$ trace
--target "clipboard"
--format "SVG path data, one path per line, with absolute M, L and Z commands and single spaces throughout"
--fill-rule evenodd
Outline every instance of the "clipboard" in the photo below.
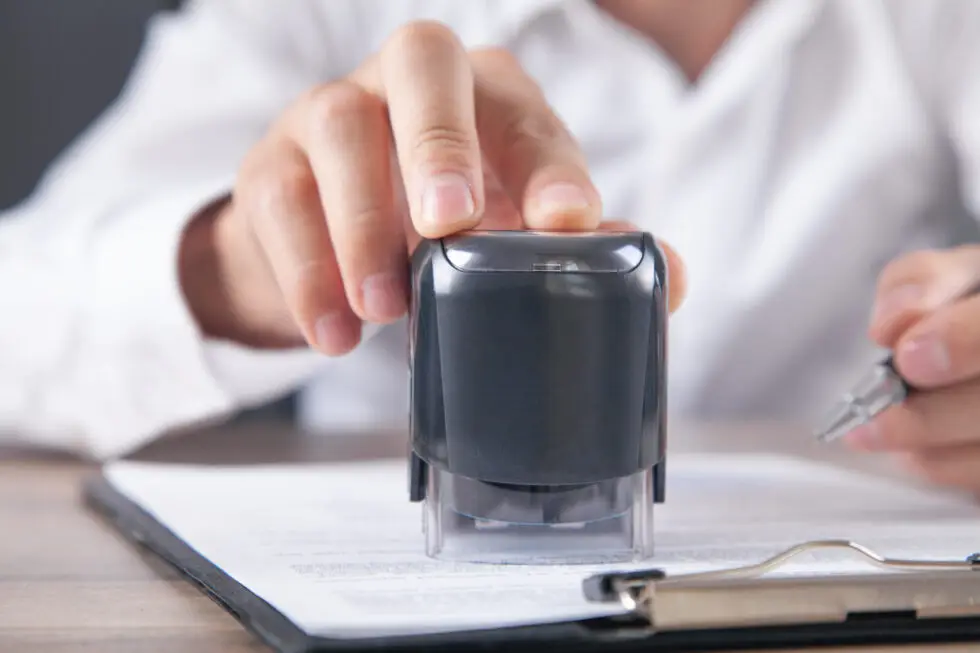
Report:
M 980 642 L 980 554 L 966 551 L 962 560 L 890 560 L 854 542 L 835 540 L 803 543 L 772 558 L 747 567 L 673 576 L 656 569 L 583 577 L 582 590 L 590 601 L 618 602 L 626 609 L 623 616 L 552 624 L 439 634 L 350 640 L 324 638 L 308 634 L 243 585 L 217 567 L 118 490 L 101 474 L 87 480 L 82 490 L 85 504 L 104 518 L 130 542 L 162 559 L 239 621 L 243 627 L 274 650 L 283 653 L 311 653 L 341 651 L 510 651 L 546 647 L 550 652 L 627 651 L 728 651 L 826 646 L 885 645 Z M 888 573 L 811 578 L 766 576 L 800 552 L 819 547 L 847 548 Z

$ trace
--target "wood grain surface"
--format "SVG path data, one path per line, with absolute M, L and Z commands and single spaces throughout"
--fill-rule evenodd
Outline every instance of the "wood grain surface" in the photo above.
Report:
M 229 614 L 151 555 L 134 548 L 80 503 L 80 485 L 87 476 L 98 471 L 94 465 L 60 456 L 0 448 L 0 652 L 28 653 L 73 651 L 126 652 L 234 653 L 269 650 L 243 629 Z M 275 461 L 323 460 L 405 455 L 405 440 L 398 434 L 310 436 L 276 424 L 234 425 L 172 438 L 154 444 L 134 457 L 141 459 L 245 464 Z M 763 448 L 796 451 L 809 445 L 803 432 L 778 425 L 702 426 L 672 429 L 672 448 L 681 450 L 703 448 L 708 442 L 713 449 Z M 914 648 L 834 649 L 864 653 L 935 650 L 954 652 L 979 651 L 980 644 L 929 648 L 917 644 Z M 835 452 L 828 455 L 865 469 L 868 462 Z

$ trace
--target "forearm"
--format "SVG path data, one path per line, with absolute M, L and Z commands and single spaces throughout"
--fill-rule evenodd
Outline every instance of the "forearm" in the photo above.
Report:
M 238 339 L 242 336 L 236 332 L 232 302 L 228 289 L 228 279 L 235 273 L 221 257 L 218 247 L 218 217 L 228 204 L 228 199 L 222 199 L 213 203 L 190 222 L 183 235 L 179 252 L 178 265 L 179 283 L 184 297 L 203 335 L 211 338 L 226 339 Z
M 235 408 L 234 400 L 208 368 L 201 336 L 184 303 L 175 280 L 177 250 L 188 217 L 204 197 L 213 195 L 223 182 L 217 180 L 197 187 L 173 188 L 122 209 L 107 200 L 80 207 L 69 217 L 43 202 L 0 224 L 0 305 L 5 308 L 0 327 L 0 428 L 6 437 L 102 457 L 129 450 L 173 428 L 227 413 Z
M 297 388 L 312 376 L 324 360 L 304 348 L 281 350 L 249 345 L 248 339 L 262 339 L 265 328 L 238 327 L 236 303 L 223 280 L 235 273 L 235 264 L 224 261 L 214 243 L 216 222 L 202 206 L 225 191 L 222 179 L 194 187 L 172 188 L 116 214 L 105 207 L 84 217 L 101 226 L 84 239 L 60 230 L 60 222 L 34 211 L 0 225 L 0 306 L 4 307 L 0 333 L 0 437 L 69 450 L 99 458 L 124 454 L 167 432 L 224 417 L 244 407 L 270 401 Z

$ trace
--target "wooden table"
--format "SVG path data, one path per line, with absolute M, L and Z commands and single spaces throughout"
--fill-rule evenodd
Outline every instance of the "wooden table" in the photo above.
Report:
M 0 449 L 0 652 L 32 653 L 89 650 L 104 653 L 167 651 L 186 653 L 268 651 L 227 613 L 158 560 L 132 547 L 79 502 L 79 485 L 96 467 L 63 457 Z M 255 424 L 221 428 L 158 442 L 133 457 L 151 460 L 243 463 L 404 455 L 404 438 L 398 434 L 311 437 L 277 424 Z M 782 425 L 758 425 L 678 427 L 672 429 L 673 449 L 701 448 L 709 440 L 713 448 L 764 448 L 792 451 L 806 445 L 805 434 Z M 978 651 L 980 645 L 928 648 L 916 645 L 915 651 Z M 832 453 L 829 457 L 865 468 L 866 460 Z M 869 653 L 910 649 L 852 649 Z

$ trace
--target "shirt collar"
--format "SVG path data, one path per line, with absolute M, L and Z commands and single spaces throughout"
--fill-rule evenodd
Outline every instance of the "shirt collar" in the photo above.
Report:
M 590 3 L 592 0 L 489 0 L 504 9 L 507 28 L 506 41 L 516 40 L 521 33 L 539 19 L 550 14 L 560 13 L 568 9 L 569 5 L 575 4 Z
M 826 0 L 757 0 L 757 4 L 736 29 L 733 39 L 737 39 L 744 33 L 751 31 L 753 38 L 758 34 L 763 49 L 774 41 L 785 43 L 800 38 Z M 550 14 L 565 12 L 574 8 L 591 8 L 592 0 L 491 0 L 502 4 L 505 10 L 509 29 L 508 38 L 513 39 L 539 19 Z

